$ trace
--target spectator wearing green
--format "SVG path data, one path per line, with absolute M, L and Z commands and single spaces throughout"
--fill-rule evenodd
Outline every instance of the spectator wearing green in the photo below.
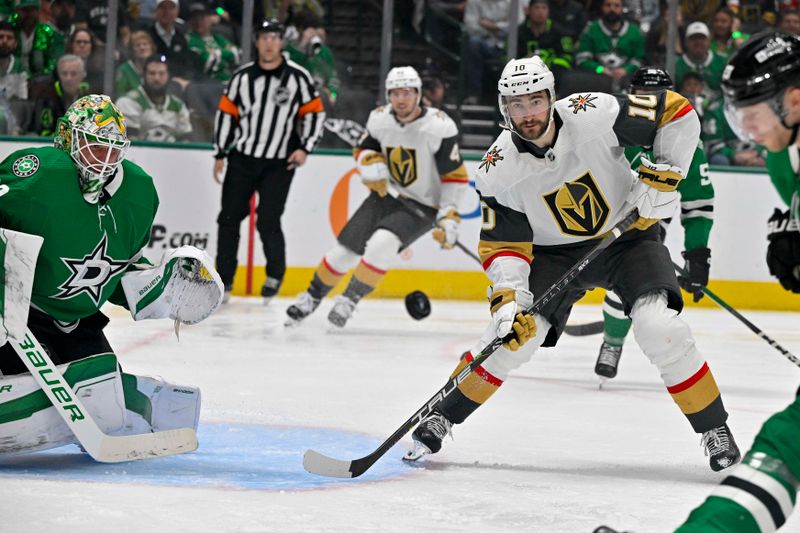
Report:
M 14 12 L 9 21 L 14 25 L 18 42 L 15 54 L 22 62 L 25 69 L 32 76 L 54 73 L 57 60 L 64 50 L 64 38 L 53 26 L 39 21 L 40 5 L 40 0 L 15 0 Z
M 144 66 L 145 61 L 156 52 L 156 46 L 151 36 L 148 32 L 139 30 L 132 33 L 130 38 L 129 53 L 131 58 L 118 66 L 115 76 L 115 93 L 119 96 L 124 95 L 140 86 L 141 85 Z
M 549 17 L 550 12 L 548 0 L 532 0 L 527 10 L 527 20 L 518 27 L 518 40 L 517 53 L 518 57 L 530 57 L 537 54 L 558 79 L 559 71 L 572 69 L 574 43 L 572 37 L 563 33 L 561 29 L 557 27 Z
M 295 18 L 300 35 L 297 41 L 288 43 L 286 47 L 290 60 L 305 68 L 311 76 L 320 94 L 327 110 L 336 105 L 340 84 L 336 69 L 334 57 L 331 50 L 325 43 L 325 32 L 321 20 L 316 17 L 308 15 Z
M 685 53 L 678 57 L 676 61 L 675 72 L 676 83 L 679 87 L 686 73 L 691 71 L 700 73 L 704 78 L 709 98 L 720 95 L 720 83 L 727 58 L 711 50 L 710 32 L 706 24 L 699 22 L 693 22 L 687 26 L 684 43 Z
M 614 90 L 618 90 L 626 84 L 625 78 L 630 76 L 641 66 L 645 56 L 645 39 L 638 25 L 624 20 L 622 0 L 604 0 L 601 7 L 601 17 L 589 24 L 580 37 L 576 61 L 579 68 L 612 78 Z
M 187 37 L 189 49 L 199 57 L 202 63 L 203 75 L 208 79 L 224 82 L 229 81 L 239 61 L 239 49 L 227 39 L 221 35 L 212 32 L 213 14 L 209 12 L 204 4 L 193 4 L 190 10 L 190 15 L 188 20 L 189 30 Z

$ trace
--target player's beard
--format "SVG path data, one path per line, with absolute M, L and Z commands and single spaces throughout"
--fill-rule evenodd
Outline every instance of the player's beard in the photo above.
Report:
M 546 132 L 550 121 L 549 118 L 542 120 L 534 119 L 522 120 L 514 123 L 516 129 L 523 138 L 530 140 L 535 140 L 543 136 Z

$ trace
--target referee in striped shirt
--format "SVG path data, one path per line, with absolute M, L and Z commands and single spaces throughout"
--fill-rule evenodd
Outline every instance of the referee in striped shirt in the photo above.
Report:
M 258 56 L 256 61 L 244 65 L 235 72 L 221 100 L 215 119 L 214 137 L 215 161 L 213 175 L 218 184 L 227 158 L 227 168 L 222 186 L 221 210 L 218 217 L 217 266 L 228 298 L 236 271 L 241 222 L 249 214 L 249 201 L 255 191 L 259 194 L 256 226 L 261 238 L 266 261 L 267 279 L 260 292 L 267 302 L 277 294 L 286 270 L 285 243 L 281 225 L 281 218 L 295 169 L 303 164 L 322 136 L 325 115 L 322 102 L 308 72 L 282 55 L 284 27 L 277 19 L 266 19 L 254 29 L 254 40 Z

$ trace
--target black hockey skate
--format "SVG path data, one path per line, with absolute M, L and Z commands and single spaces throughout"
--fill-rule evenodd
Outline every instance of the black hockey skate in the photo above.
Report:
M 297 324 L 314 312 L 320 304 L 321 299 L 315 298 L 308 292 L 303 292 L 298 297 L 297 301 L 288 307 L 286 311 L 289 318 L 286 322 L 284 326 L 293 326 Z
M 261 289 L 261 295 L 264 299 L 264 305 L 268 305 L 273 298 L 278 294 L 282 281 L 282 280 L 275 278 L 267 277 L 265 282 Z
M 703 433 L 701 444 L 704 448 L 704 452 L 710 459 L 710 466 L 713 471 L 720 471 L 736 464 L 741 461 L 741 454 L 727 425 L 723 425 Z
M 617 374 L 619 361 L 621 357 L 622 346 L 614 346 L 604 341 L 601 346 L 594 371 L 599 376 L 602 378 L 613 379 Z
M 451 434 L 452 423 L 443 415 L 437 411 L 433 411 L 430 415 L 421 422 L 411 435 L 414 442 L 414 448 L 408 451 L 403 458 L 405 461 L 415 461 L 427 454 L 433 454 L 438 452 L 441 448 L 444 437 Z

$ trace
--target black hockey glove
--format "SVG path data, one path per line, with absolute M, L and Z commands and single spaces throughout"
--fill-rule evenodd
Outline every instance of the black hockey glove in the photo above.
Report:
M 767 263 L 770 273 L 777 278 L 785 289 L 800 294 L 800 223 L 796 220 L 789 219 L 789 211 L 783 212 L 776 208 L 768 223 L 768 236 Z
M 702 289 L 706 287 L 709 280 L 710 258 L 710 248 L 702 247 L 683 252 L 682 255 L 685 261 L 684 270 L 686 275 L 678 275 L 678 284 L 686 291 L 693 294 L 693 300 L 696 304 L 704 295 Z

